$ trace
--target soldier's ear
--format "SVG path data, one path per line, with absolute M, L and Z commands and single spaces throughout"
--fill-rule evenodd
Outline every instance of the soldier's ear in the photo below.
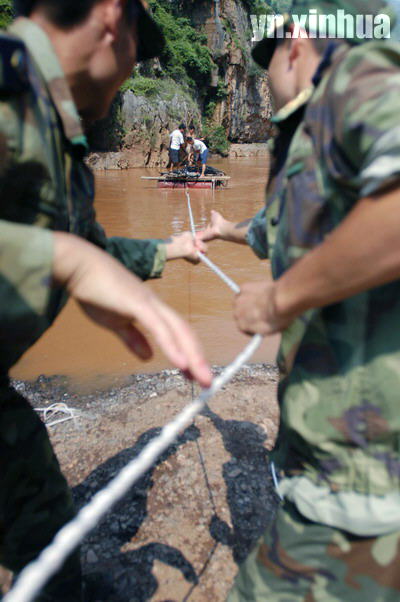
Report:
M 289 57 L 290 66 L 292 67 L 293 65 L 299 57 L 303 50 L 303 40 L 304 39 L 296 37 L 298 38 L 292 38 L 290 42 L 290 46 Z
M 106 34 L 111 38 L 111 41 L 114 41 L 118 34 L 119 26 L 124 16 L 125 4 L 126 6 L 126 0 L 102 0 L 99 7 L 102 16 L 102 20 L 106 30 Z

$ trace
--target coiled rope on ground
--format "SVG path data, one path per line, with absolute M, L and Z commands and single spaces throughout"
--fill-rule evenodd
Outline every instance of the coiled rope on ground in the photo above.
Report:
M 256 335 L 239 355 L 213 382 L 210 388 L 205 390 L 172 421 L 163 428 L 159 436 L 155 438 L 144 448 L 140 454 L 124 467 L 116 477 L 102 490 L 98 492 L 86 506 L 82 508 L 74 519 L 68 523 L 59 531 L 50 545 L 42 551 L 40 555 L 21 572 L 13 588 L 4 598 L 4 602 L 31 602 L 51 578 L 62 566 L 66 559 L 109 510 L 116 504 L 156 461 L 169 446 L 174 443 L 179 434 L 191 424 L 193 420 L 205 407 L 209 400 L 231 381 L 244 365 L 249 361 L 264 340 L 260 335 Z M 206 264 L 236 293 L 240 292 L 240 287 L 225 274 L 203 254 L 199 252 L 199 258 Z M 189 193 L 186 191 L 192 233 L 195 238 L 196 233 Z

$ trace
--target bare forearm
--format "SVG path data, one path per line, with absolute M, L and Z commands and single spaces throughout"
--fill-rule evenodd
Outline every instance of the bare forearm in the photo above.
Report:
M 321 245 L 306 255 L 276 283 L 276 301 L 278 313 L 284 316 L 296 316 L 311 308 L 326 306 L 367 290 L 400 278 L 400 190 L 395 190 L 379 198 L 361 200 L 347 218 Z
M 185 259 L 192 263 L 198 263 L 199 260 L 198 255 L 198 251 L 205 253 L 207 249 L 206 245 L 203 242 L 195 240 L 191 232 L 185 232 L 181 234 L 172 236 L 164 241 L 167 261 L 178 259 Z
M 246 245 L 247 243 L 246 237 L 252 220 L 251 218 L 239 223 L 224 221 L 221 225 L 219 239 L 240 244 Z
M 75 299 L 90 318 L 100 325 L 111 330 L 120 337 L 130 350 L 144 360 L 151 357 L 152 351 L 146 338 L 136 326 L 136 322 L 149 331 L 166 355 L 176 366 L 192 375 L 204 386 L 210 386 L 212 377 L 196 338 L 186 323 L 167 306 L 162 303 L 153 293 L 120 263 L 107 253 L 91 244 L 70 234 L 54 233 L 53 278 L 58 285 L 64 286 Z
M 55 284 L 69 288 L 70 283 L 79 275 L 81 271 L 85 269 L 88 258 L 102 252 L 93 245 L 74 235 L 62 232 L 54 232 L 53 279 Z

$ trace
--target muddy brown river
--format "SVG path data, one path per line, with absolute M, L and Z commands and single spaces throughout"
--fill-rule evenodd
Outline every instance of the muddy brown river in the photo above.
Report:
M 52 328 L 22 359 L 12 372 L 13 377 L 24 379 L 34 379 L 41 375 L 67 375 L 78 384 L 93 386 L 116 384 L 129 374 L 141 372 L 155 372 L 170 366 L 162 354 L 156 350 L 152 360 L 144 364 L 131 355 L 113 335 L 91 323 L 73 301 L 69 303 Z M 190 226 L 184 190 L 158 190 L 155 182 L 141 180 L 141 175 L 159 175 L 156 170 L 134 169 L 125 171 L 96 172 L 97 184 L 96 204 L 98 219 L 106 229 L 107 234 L 140 238 L 161 238 L 188 230 Z M 248 339 L 237 331 L 232 318 L 232 291 L 204 265 L 193 266 L 183 260 L 168 263 L 162 279 L 148 283 L 162 298 L 186 318 L 198 334 L 210 363 L 222 365 L 228 363 L 242 350 Z M 226 218 L 240 221 L 252 216 L 262 207 L 266 175 L 266 159 L 213 160 L 211 164 L 222 169 L 232 178 L 226 190 L 192 190 L 191 195 L 194 218 L 198 230 L 207 224 L 211 209 L 219 210 Z M 218 241 L 209 245 L 209 257 L 239 284 L 252 280 L 263 279 L 268 273 L 268 262 L 260 262 L 248 248 Z M 274 361 L 278 342 L 277 337 L 270 337 L 254 357 L 257 362 Z

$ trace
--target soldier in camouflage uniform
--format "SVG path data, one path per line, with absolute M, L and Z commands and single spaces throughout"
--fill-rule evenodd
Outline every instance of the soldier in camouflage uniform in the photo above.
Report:
M 105 114 L 116 91 L 132 70 L 136 59 L 152 58 L 164 47 L 162 35 L 139 0 L 118 1 L 110 0 L 29 0 L 19 2 L 21 13 L 31 17 L 16 19 L 9 32 L 0 34 L 0 294 L 0 563 L 17 573 L 51 541 L 55 534 L 74 514 L 71 496 L 49 441 L 46 430 L 27 401 L 10 386 L 7 374 L 10 368 L 51 324 L 71 294 L 93 320 L 117 333 L 131 350 L 144 360 L 152 354 L 147 340 L 134 325 L 134 321 L 148 328 L 170 360 L 205 386 L 210 385 L 211 375 L 189 327 L 143 285 L 134 274 L 143 279 L 160 276 L 167 258 L 184 257 L 193 260 L 196 253 L 191 236 L 174 237 L 168 241 L 107 238 L 95 219 L 93 175 L 83 162 L 87 147 L 81 120 L 91 121 Z M 44 590 L 39 599 L 75 602 L 81 600 L 80 562 L 77 551 Z
M 275 141 L 265 209 L 252 221 L 236 225 L 214 212 L 210 227 L 199 236 L 204 240 L 216 238 L 250 243 L 260 257 L 270 257 L 274 281 L 245 284 L 236 301 L 235 316 L 241 330 L 248 333 L 283 333 L 279 355 L 281 423 L 273 460 L 280 479 L 279 490 L 283 500 L 273 525 L 241 568 L 229 601 L 394 601 L 400 599 L 400 447 L 400 336 L 397 326 L 400 314 L 400 246 L 398 234 L 400 222 L 400 115 L 397 107 L 400 90 L 400 44 L 390 40 L 317 40 L 299 38 L 291 40 L 266 39 L 257 46 L 253 55 L 262 66 L 269 68 L 272 90 L 281 108 L 274 120 L 280 132 Z M 342 8 L 350 15 L 391 13 L 383 2 L 354 0 L 295 0 L 291 13 L 301 15 L 314 8 L 328 15 Z M 290 18 L 285 19 L 284 32 L 292 31 Z

